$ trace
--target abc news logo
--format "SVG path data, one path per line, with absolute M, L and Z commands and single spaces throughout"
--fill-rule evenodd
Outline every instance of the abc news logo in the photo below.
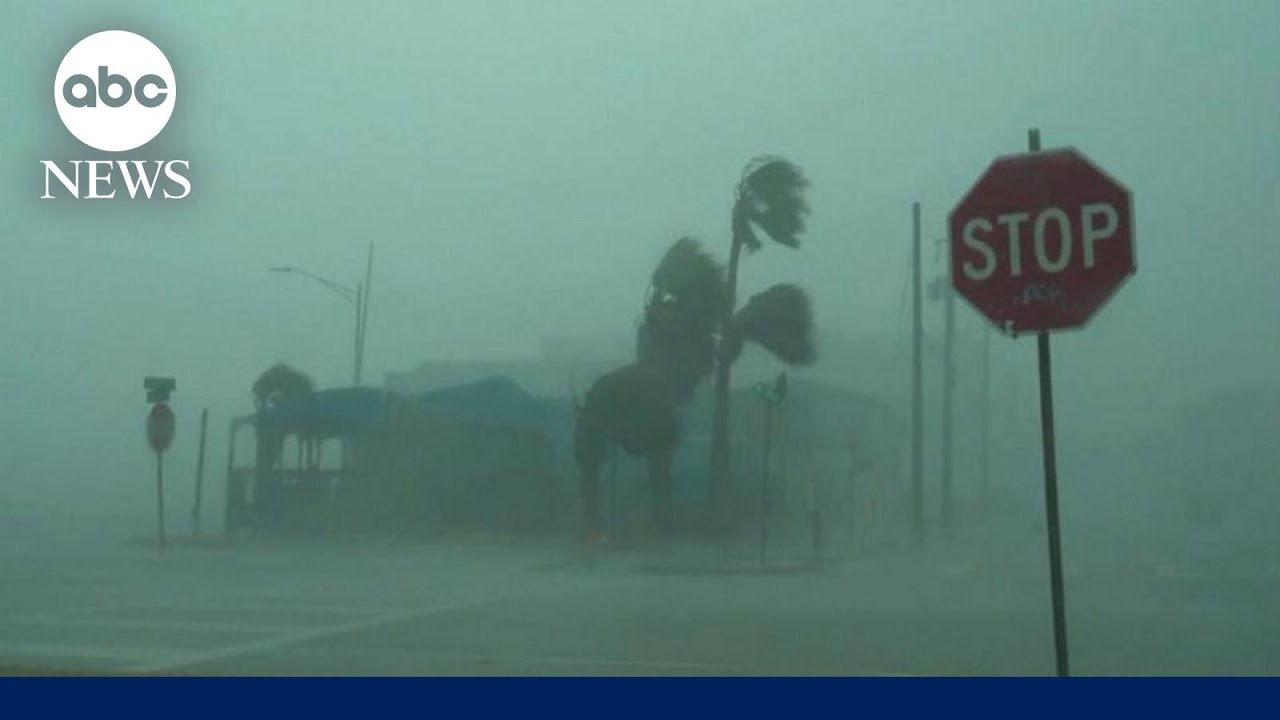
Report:
M 162 51 L 147 39 L 131 32 L 114 30 L 89 35 L 70 49 L 60 64 L 54 81 L 54 101 L 61 121 L 79 141 L 96 150 L 113 153 L 131 151 L 151 141 L 165 128 L 172 114 L 178 91 L 172 67 Z M 108 199 L 127 194 L 129 198 L 151 198 L 180 199 L 189 196 L 192 186 L 186 175 L 191 165 L 187 160 L 113 160 L 40 161 L 44 168 L 44 193 L 40 199 L 63 197 L 86 199 Z
M 99 100 L 108 107 L 118 108 L 126 105 L 134 95 L 136 87 L 136 101 L 144 107 L 155 108 L 163 104 L 168 96 L 167 90 L 168 86 L 163 78 L 157 75 L 149 74 L 139 78 L 136 84 L 132 84 L 122 75 L 110 74 L 107 66 L 99 66 L 97 84 L 88 76 L 81 74 L 71 75 L 62 86 L 63 99 L 68 106 L 76 108 L 95 107 Z M 120 88 L 119 92 L 112 93 L 110 88 Z M 149 88 L 155 89 L 150 93 L 145 92 Z

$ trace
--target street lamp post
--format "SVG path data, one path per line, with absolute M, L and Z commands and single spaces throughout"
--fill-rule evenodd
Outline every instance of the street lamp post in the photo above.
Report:
M 353 366 L 353 386 L 357 387 L 361 386 L 362 376 L 363 354 L 364 349 L 363 344 L 364 319 L 363 312 L 364 303 L 362 284 L 357 284 L 354 303 L 356 312 L 354 345 L 355 351 Z
M 303 276 L 318 282 L 348 302 L 354 304 L 355 314 L 353 373 L 353 384 L 357 387 L 361 386 L 362 377 L 366 327 L 368 314 L 368 288 L 371 281 L 371 274 L 373 251 L 373 244 L 369 248 L 365 282 L 357 284 L 354 289 L 294 266 L 276 266 L 268 269 L 272 272 L 294 274 Z

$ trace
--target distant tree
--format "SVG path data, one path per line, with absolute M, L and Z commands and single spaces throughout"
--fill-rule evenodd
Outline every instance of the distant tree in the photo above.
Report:
M 777 285 L 755 296 L 735 315 L 738 268 L 742 251 L 754 252 L 762 247 L 760 233 L 778 244 L 798 249 L 809 210 L 805 196 L 809 183 L 799 167 L 780 157 L 762 156 L 748 163 L 736 190 L 731 216 L 731 245 L 725 294 L 717 329 L 719 340 L 715 369 L 710 462 L 712 505 L 723 523 L 729 480 L 730 370 L 742 350 L 743 340 L 754 340 L 788 364 L 805 365 L 815 361 L 810 304 L 804 291 L 794 285 Z
M 277 363 L 262 373 L 253 384 L 252 391 L 256 410 L 260 415 L 278 405 L 304 401 L 314 390 L 314 383 L 308 375 L 287 364 Z M 257 430 L 258 466 L 260 471 L 273 466 L 279 461 L 285 437 L 291 432 L 297 435 L 299 440 L 299 464 L 301 465 L 303 452 L 312 464 L 319 464 L 319 447 L 310 428 L 304 426 L 296 427 L 275 427 L 269 433 L 262 422 L 255 423 Z
M 260 412 L 278 403 L 302 399 L 314 392 L 314 383 L 308 375 L 287 364 L 277 363 L 263 372 L 253 384 L 252 389 L 256 409 Z

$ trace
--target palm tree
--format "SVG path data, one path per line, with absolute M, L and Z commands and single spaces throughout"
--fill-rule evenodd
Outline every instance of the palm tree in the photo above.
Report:
M 670 532 L 672 519 L 672 460 L 680 439 L 679 408 L 690 401 L 697 387 L 719 366 L 730 366 L 739 356 L 746 341 L 757 343 L 789 365 L 806 365 L 814 360 L 811 311 L 807 295 L 795 285 L 778 284 L 756 295 L 724 324 L 724 304 L 728 296 L 722 269 L 695 239 L 683 238 L 671 246 L 653 273 L 641 323 L 637 329 L 636 361 L 601 376 L 593 383 L 581 405 L 575 397 L 574 455 L 581 475 L 585 534 L 589 540 L 598 533 L 600 492 L 599 471 L 611 444 L 649 461 L 654 526 L 663 534 Z
M 724 296 L 723 270 L 693 238 L 682 238 L 670 247 L 652 274 L 641 323 L 637 329 L 635 362 L 602 375 L 592 385 L 580 405 L 575 396 L 574 456 L 580 472 L 583 507 L 583 530 L 589 542 L 599 533 L 600 495 L 599 470 L 612 444 L 630 454 L 648 459 L 654 526 L 665 536 L 672 525 L 671 463 L 680 438 L 678 411 L 714 369 L 717 345 L 714 334 Z
M 798 248 L 809 210 L 804 193 L 810 184 L 799 167 L 782 158 L 763 156 L 749 162 L 737 187 L 731 218 L 732 233 L 725 298 L 718 326 L 719 343 L 715 369 L 714 396 L 710 458 L 712 504 L 722 524 L 725 519 L 730 460 L 729 447 L 729 407 L 730 369 L 741 350 L 743 339 L 756 339 L 789 364 L 808 364 L 814 359 L 808 316 L 809 310 L 807 296 L 795 286 L 776 286 L 756 296 L 735 316 L 738 267 L 742 249 L 753 252 L 762 248 L 759 232 L 783 246 Z
M 259 414 L 279 405 L 303 401 L 314 391 L 314 382 L 308 375 L 285 363 L 277 363 L 263 372 L 253 384 L 252 389 L 256 409 Z M 258 461 L 260 468 L 272 466 L 279 460 L 287 428 L 276 428 L 269 433 L 259 421 L 255 426 L 257 430 Z M 309 458 L 316 454 L 317 447 L 307 427 L 290 428 L 299 436 L 299 466 L 304 444 Z
M 299 400 L 311 394 L 314 389 L 314 383 L 308 375 L 285 363 L 277 363 L 263 372 L 253 384 L 252 389 L 256 407 L 259 412 L 279 403 Z

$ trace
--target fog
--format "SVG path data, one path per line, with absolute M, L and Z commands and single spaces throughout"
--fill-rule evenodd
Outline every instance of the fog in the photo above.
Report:
M 1258 604 L 1278 591 L 1277 448 L 1280 264 L 1280 4 L 1272 2 L 838 2 L 234 2 L 9 2 L 0 11 L 0 338 L 0 534 L 8 556 L 39 564 L 24 548 L 128 547 L 116 560 L 127 564 L 155 523 L 154 468 L 143 438 L 146 374 L 176 377 L 177 438 L 167 456 L 166 518 L 174 534 L 190 533 L 200 409 L 210 410 L 202 519 L 207 535 L 222 532 L 229 420 L 254 412 L 253 380 L 278 361 L 300 368 L 324 389 L 352 383 L 353 306 L 308 278 L 268 270 L 291 265 L 351 287 L 364 281 L 369 243 L 374 245 L 363 378 L 373 388 L 429 364 L 462 368 L 456 382 L 482 381 L 490 368 L 550 368 L 540 385 L 512 371 L 528 392 L 558 409 L 556 529 L 547 553 L 571 553 L 576 498 L 568 392 L 631 360 L 650 273 L 677 237 L 696 236 L 720 264 L 728 261 L 735 187 L 752 157 L 780 155 L 804 170 L 811 213 L 798 250 L 770 242 L 741 260 L 739 300 L 780 282 L 799 284 L 812 300 L 818 361 L 793 377 L 883 404 L 897 429 L 885 499 L 843 546 L 886 578 L 870 617 L 922 592 L 956 547 L 972 547 L 993 587 L 1005 569 L 1034 590 L 1011 614 L 1032 617 L 1033 663 L 949 664 L 920 647 L 892 663 L 782 663 L 798 672 L 1052 673 L 1048 610 L 1035 338 L 990 337 L 990 476 L 980 477 L 981 349 L 987 323 L 962 300 L 956 309 L 955 487 L 966 545 L 939 539 L 943 303 L 924 300 L 926 545 L 908 553 L 912 202 L 922 203 L 925 285 L 946 271 L 946 216 L 995 156 L 1026 150 L 1028 128 L 1040 128 L 1046 148 L 1077 146 L 1133 191 L 1137 272 L 1085 328 L 1052 338 L 1058 465 L 1068 590 L 1109 605 L 1093 572 L 1203 572 L 1204 596 L 1178 588 L 1168 610 L 1133 600 L 1136 619 L 1222 614 L 1206 636 L 1234 649 L 1179 665 L 1085 641 L 1083 673 L 1276 673 L 1275 614 Z M 168 128 L 128 158 L 190 160 L 191 195 L 180 201 L 42 199 L 42 161 L 108 158 L 78 142 L 60 122 L 48 89 L 63 54 L 82 37 L 112 27 L 140 33 L 165 50 L 181 90 Z M 704 596 L 708 618 L 725 583 L 761 582 L 761 596 L 786 600 L 790 581 L 818 593 L 795 608 L 805 618 L 838 611 L 839 584 L 828 575 L 688 580 L 660 573 L 658 597 Z M 745 392 L 787 368 L 767 353 L 749 348 L 732 381 Z M 651 577 L 621 569 L 658 562 L 626 550 L 591 567 L 593 579 Z M 955 616 L 929 599 L 903 617 L 907 634 Z M 691 667 L 559 665 L 533 672 L 695 672 Z M 802 518 L 778 532 L 781 562 L 807 553 Z M 619 471 L 641 507 L 647 492 L 642 461 L 624 460 Z M 342 564 L 389 569 L 396 562 L 364 546 Z M 706 444 L 686 443 L 676 468 L 705 468 Z M 259 563 L 280 547 L 226 549 Z M 1002 600 L 972 601 L 998 625 Z M 755 545 L 753 529 L 732 545 L 746 557 Z M 338 552 L 320 538 L 314 553 Z

